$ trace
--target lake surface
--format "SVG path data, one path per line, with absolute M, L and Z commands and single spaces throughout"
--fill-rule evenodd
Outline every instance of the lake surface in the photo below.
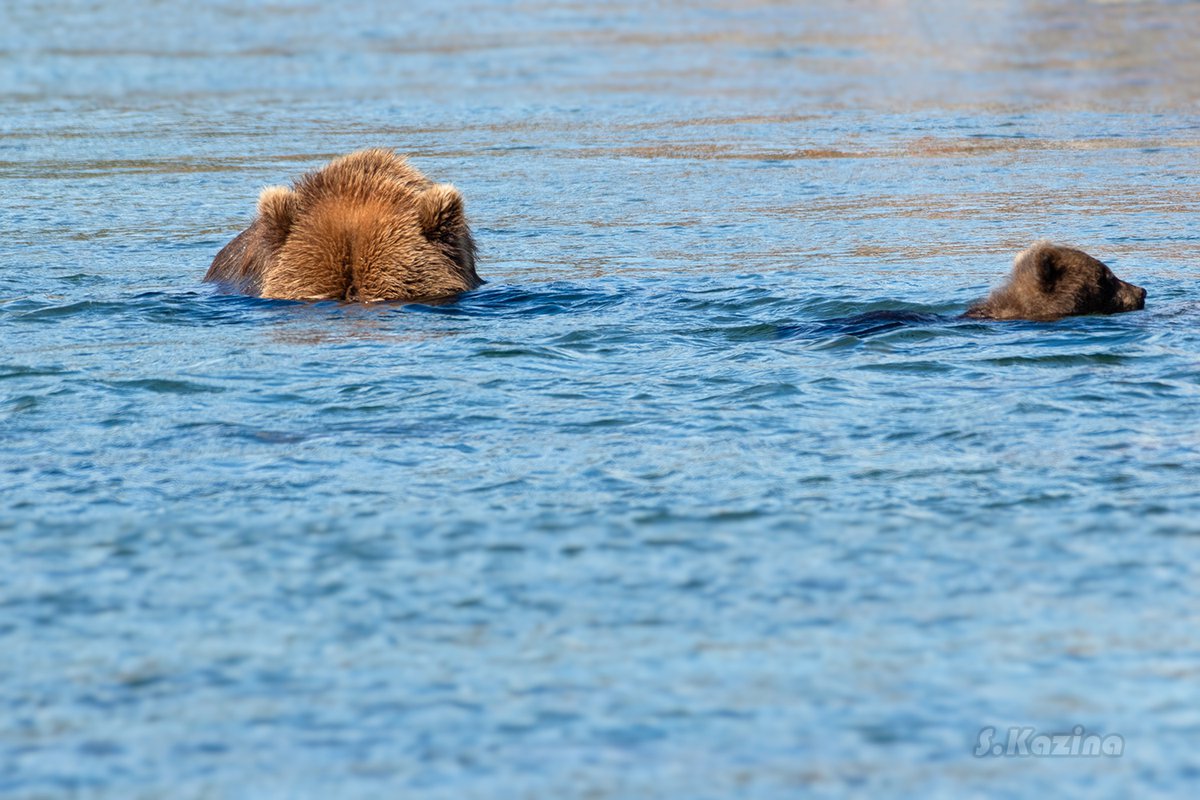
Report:
M 0 12 L 0 796 L 18 798 L 788 798 L 806 796 L 1187 796 L 1200 778 L 1200 216 L 1200 4 L 1180 2 L 576 2 L 300 3 L 16 2 Z M 480 247 L 484 287 L 444 306 L 305 304 L 222 295 L 200 281 L 215 251 L 250 221 L 258 191 L 363 146 L 390 146 L 463 192 Z M 1145 312 L 1044 323 L 984 323 L 956 317 L 1004 276 L 1015 253 L 1041 236 L 1080 245 L 1150 293 Z M 986 728 L 1121 736 L 1120 758 L 975 757 Z

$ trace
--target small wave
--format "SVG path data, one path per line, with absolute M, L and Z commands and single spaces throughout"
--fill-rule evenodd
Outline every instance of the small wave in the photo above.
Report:
M 160 394 L 176 394 L 181 395 L 215 393 L 220 393 L 226 391 L 223 387 L 189 381 L 170 379 L 133 379 L 135 380 L 109 381 L 104 384 L 116 390 L 134 390 L 147 391 Z
M 31 310 L 19 311 L 15 316 L 18 321 L 46 321 L 53 322 L 66 318 L 82 315 L 101 315 L 122 313 L 126 309 L 126 305 L 120 302 L 87 300 L 63 304 L 47 304 L 35 305 Z
M 617 289 L 587 288 L 563 281 L 541 285 L 534 289 L 511 286 L 484 287 L 459 298 L 453 307 L 458 313 L 474 316 L 534 316 L 573 313 L 611 308 L 625 302 L 630 295 L 629 291 Z
M 826 320 L 818 324 L 818 331 L 836 335 L 867 338 L 901 328 L 933 325 L 950 321 L 947 317 L 940 314 L 920 311 L 902 310 L 875 310 L 850 316 Z
M 1094 353 L 1049 353 L 1042 355 L 1020 355 L 997 357 L 982 359 L 981 363 L 1002 367 L 1020 366 L 1024 365 L 1035 366 L 1062 366 L 1115 365 L 1125 364 L 1135 360 L 1134 356 L 1105 352 Z
M 47 366 L 32 366 L 17 364 L 0 364 L 0 380 L 12 378 L 45 377 L 54 377 L 69 374 L 70 370 Z

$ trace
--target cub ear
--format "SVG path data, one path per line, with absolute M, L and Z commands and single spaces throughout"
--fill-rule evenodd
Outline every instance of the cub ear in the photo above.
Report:
M 452 184 L 437 184 L 428 188 L 418 196 L 417 203 L 418 220 L 422 233 L 431 241 L 449 241 L 460 231 L 464 214 L 462 196 Z
M 258 213 L 265 226 L 268 237 L 277 247 L 285 241 L 292 225 L 298 206 L 298 197 L 294 191 L 286 187 L 272 186 L 263 189 L 259 197 L 257 207 Z
M 1063 274 L 1063 268 L 1059 260 L 1058 253 L 1051 247 L 1039 247 L 1032 255 L 1034 271 L 1039 284 L 1045 292 L 1051 292 L 1059 281 Z

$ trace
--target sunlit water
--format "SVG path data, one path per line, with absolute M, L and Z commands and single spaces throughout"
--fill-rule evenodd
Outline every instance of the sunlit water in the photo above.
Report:
M 1200 495 L 1199 5 L 1192 3 L 734 3 L 659 3 L 167 4 L 5 3 L 0 21 L 0 796 L 27 798 L 730 797 L 1188 794 L 1200 776 Z M 361 146 L 392 146 L 466 196 L 487 285 L 444 306 L 300 304 L 221 295 L 199 281 L 215 251 L 249 221 L 257 191 Z M 956 317 L 1006 273 L 1012 254 L 1040 236 L 1080 245 L 1150 292 L 1145 312 L 1044 323 L 981 323 Z M 1126 745 L 1119 759 L 974 758 L 980 729 L 1117 733 Z

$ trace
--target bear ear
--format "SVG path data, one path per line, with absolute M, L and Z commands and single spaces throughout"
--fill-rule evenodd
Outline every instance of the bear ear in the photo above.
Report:
M 298 198 L 295 192 L 287 187 L 274 186 L 262 189 L 258 201 L 258 214 L 265 224 L 270 239 L 277 245 L 281 245 L 288 235 L 297 211 Z
M 1063 274 L 1063 269 L 1059 261 L 1058 254 L 1051 248 L 1040 248 L 1034 255 L 1034 267 L 1038 282 L 1044 291 L 1048 293 L 1052 291 L 1059 281 Z
M 429 239 L 435 241 L 445 241 L 451 239 L 459 230 L 463 217 L 463 198 L 457 189 L 451 184 L 437 184 L 428 188 L 418 196 L 417 203 L 418 220 L 422 233 Z

